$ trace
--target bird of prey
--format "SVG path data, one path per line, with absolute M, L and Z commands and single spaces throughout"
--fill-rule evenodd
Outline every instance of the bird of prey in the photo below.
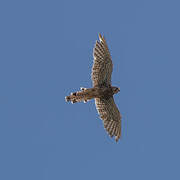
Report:
M 114 101 L 113 96 L 115 94 L 119 92 L 120 88 L 112 86 L 111 85 L 111 76 L 113 68 L 112 60 L 111 57 L 105 38 L 100 35 L 102 34 L 99 34 L 99 41 L 96 41 L 95 46 L 93 50 L 94 63 L 93 64 L 91 76 L 93 87 L 91 88 L 80 88 L 80 91 L 75 92 L 70 94 L 70 95 L 65 97 L 66 102 L 70 101 L 73 103 L 84 101 L 85 103 L 91 99 L 95 99 L 95 102 L 96 108 L 101 119 L 103 120 L 104 126 L 107 132 L 111 137 L 115 137 L 116 142 L 118 141 L 121 136 L 121 116 L 119 111 Z

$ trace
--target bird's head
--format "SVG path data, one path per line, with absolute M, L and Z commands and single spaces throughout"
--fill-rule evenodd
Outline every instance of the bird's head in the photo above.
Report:
M 115 94 L 119 92 L 120 90 L 120 88 L 116 87 L 112 87 L 113 94 Z

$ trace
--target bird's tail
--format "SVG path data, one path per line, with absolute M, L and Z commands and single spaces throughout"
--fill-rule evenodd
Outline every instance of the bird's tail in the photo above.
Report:
M 81 91 L 79 91 L 72 93 L 68 96 L 65 97 L 65 99 L 68 103 L 70 100 L 72 104 L 73 103 L 84 101 L 85 104 L 88 100 L 91 100 L 89 99 L 88 99 L 87 94 L 87 90 L 89 90 L 85 88 L 81 88 Z

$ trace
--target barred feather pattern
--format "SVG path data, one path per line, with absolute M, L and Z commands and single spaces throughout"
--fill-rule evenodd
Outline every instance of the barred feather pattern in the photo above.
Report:
M 112 60 L 111 57 L 106 41 L 104 37 L 102 37 L 99 33 L 99 41 L 96 41 L 95 47 L 94 47 L 93 51 L 94 63 L 92 69 L 91 77 L 93 84 L 94 88 L 96 86 L 101 86 L 102 84 L 108 86 L 112 85 L 111 84 L 111 76 L 113 68 Z
M 112 137 L 115 136 L 116 143 L 118 141 L 121 136 L 121 116 L 119 111 L 114 101 L 113 97 L 111 97 L 107 99 L 97 98 L 95 98 L 95 102 L 98 113 L 99 114 L 101 119 L 102 119 L 104 123 L 104 127 L 109 135 Z

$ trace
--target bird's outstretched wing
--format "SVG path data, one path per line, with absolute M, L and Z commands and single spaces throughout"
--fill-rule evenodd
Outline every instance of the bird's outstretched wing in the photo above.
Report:
M 121 135 L 121 116 L 119 111 L 114 101 L 113 97 L 111 97 L 107 99 L 97 98 L 95 100 L 96 108 L 99 114 L 101 119 L 102 119 L 104 123 L 104 127 L 108 133 L 111 137 L 115 136 L 115 138 L 116 142 L 117 142 Z
M 107 86 L 111 85 L 111 76 L 113 68 L 113 66 L 110 53 L 106 42 L 104 37 L 102 37 L 99 33 L 99 41 L 96 41 L 96 43 L 93 51 L 94 63 L 92 68 L 92 72 L 91 77 L 93 84 L 94 88 L 96 86 L 106 85 Z

